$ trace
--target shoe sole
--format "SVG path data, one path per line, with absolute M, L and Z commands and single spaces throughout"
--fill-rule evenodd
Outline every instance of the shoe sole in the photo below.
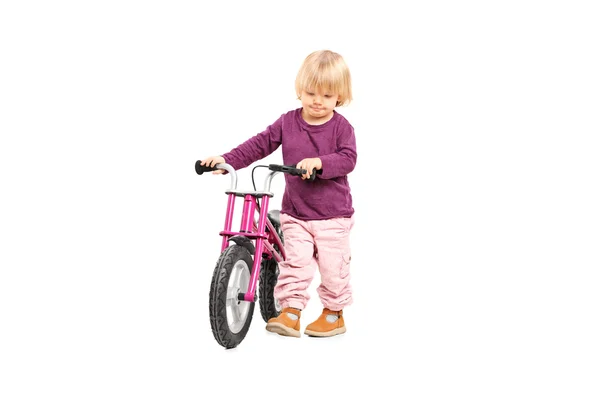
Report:
M 337 335 L 342 334 L 346 332 L 346 330 L 345 326 L 343 327 L 337 328 L 330 331 L 322 332 L 307 330 L 306 329 L 304 333 L 309 336 L 318 337 L 328 337 Z
M 280 323 L 270 323 L 266 325 L 266 330 L 270 332 L 276 333 L 283 336 L 295 337 L 300 338 L 301 336 L 300 332 L 292 328 L 290 328 Z

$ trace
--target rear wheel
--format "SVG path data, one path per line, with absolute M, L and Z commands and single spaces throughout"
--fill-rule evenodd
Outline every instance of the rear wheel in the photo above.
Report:
M 273 258 L 269 259 L 265 259 L 262 261 L 259 279 L 259 304 L 262 317 L 266 323 L 271 318 L 277 317 L 281 311 L 281 307 L 274 296 L 274 290 L 279 274 L 278 262 Z
M 228 349 L 233 348 L 240 344 L 248 332 L 252 319 L 255 303 L 238 300 L 238 294 L 246 292 L 248 285 L 253 262 L 252 257 L 246 248 L 238 245 L 232 245 L 223 251 L 216 264 L 212 279 L 209 297 L 209 309 L 211 328 L 216 341 L 222 346 Z

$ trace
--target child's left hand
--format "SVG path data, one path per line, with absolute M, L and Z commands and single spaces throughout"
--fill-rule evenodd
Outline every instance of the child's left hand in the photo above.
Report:
M 301 176 L 304 181 L 305 179 L 309 179 L 312 173 L 313 169 L 318 170 L 322 169 L 322 162 L 320 158 L 307 158 L 302 160 L 297 164 L 296 168 L 302 169 L 306 169 L 307 173 Z

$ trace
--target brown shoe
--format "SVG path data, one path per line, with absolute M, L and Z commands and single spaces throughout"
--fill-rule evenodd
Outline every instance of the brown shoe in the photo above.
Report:
M 345 333 L 346 329 L 343 317 L 343 311 L 334 311 L 324 308 L 322 313 L 316 321 L 307 326 L 304 333 L 310 336 L 323 337 L 327 337 Z M 327 315 L 335 315 L 338 317 L 336 321 L 330 323 L 327 319 Z
M 278 317 L 269 319 L 266 326 L 266 330 L 276 333 L 283 336 L 300 337 L 300 319 L 301 311 L 297 309 L 293 308 L 284 308 Z M 295 320 L 292 319 L 286 314 L 289 313 L 296 315 L 298 318 Z

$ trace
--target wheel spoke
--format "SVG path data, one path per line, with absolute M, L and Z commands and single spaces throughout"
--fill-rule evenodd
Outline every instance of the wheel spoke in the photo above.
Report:
M 232 318 L 233 322 L 237 324 L 240 320 L 240 308 L 238 307 L 233 307 L 232 310 Z
M 237 305 L 237 299 L 232 298 L 228 297 L 226 300 L 226 306 L 228 307 L 235 308 Z
M 228 301 L 231 299 L 237 301 L 237 297 L 238 289 L 235 287 L 228 287 L 227 290 L 227 295 L 226 297 Z

